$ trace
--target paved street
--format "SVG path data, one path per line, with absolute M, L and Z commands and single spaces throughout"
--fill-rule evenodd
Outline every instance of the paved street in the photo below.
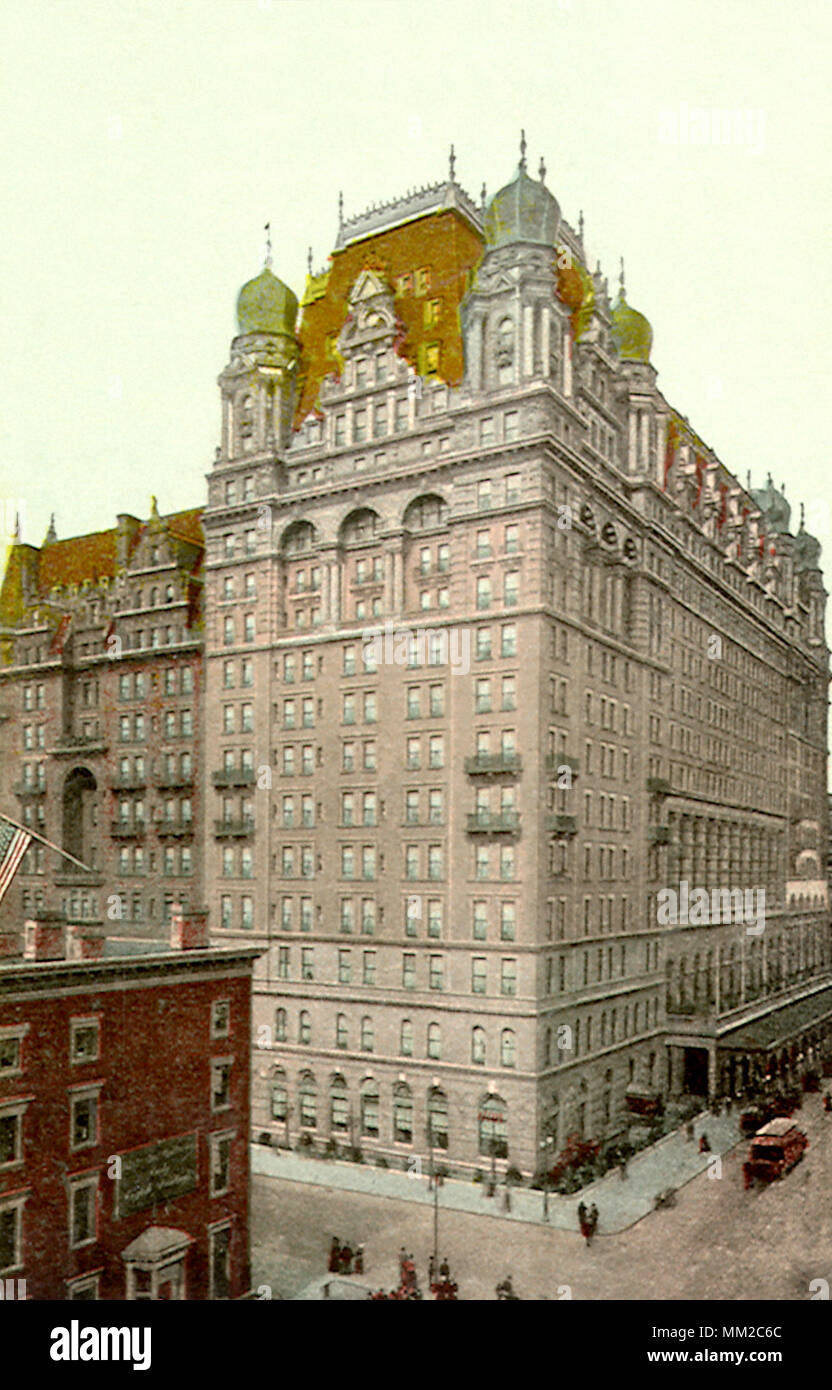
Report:
M 643 1197 L 671 1184 L 662 1180 L 667 1171 L 677 1172 L 683 1137 L 669 1137 L 659 1148 L 632 1165 L 630 1180 L 610 1176 L 591 1190 L 601 1216 L 598 1235 L 588 1251 L 574 1227 L 577 1198 L 561 1199 L 560 1210 L 571 1207 L 573 1229 L 565 1228 L 565 1215 L 543 1225 L 540 1193 L 515 1193 L 510 1219 L 476 1193 L 476 1200 L 493 1214 L 447 1207 L 447 1183 L 440 1193 L 440 1257 L 448 1257 L 463 1299 L 493 1299 L 495 1284 L 510 1272 L 521 1297 L 556 1299 L 566 1284 L 575 1299 L 804 1299 L 810 1296 L 809 1283 L 817 1277 L 832 1282 L 832 1118 L 823 1115 L 819 1096 L 808 1096 L 795 1118 L 811 1139 L 806 1157 L 785 1180 L 759 1192 L 744 1192 L 741 1167 L 748 1146 L 744 1140 L 722 1156 L 722 1177 L 711 1178 L 701 1171 L 678 1192 L 676 1206 L 626 1221 L 625 1202 L 643 1206 Z M 424 1288 L 432 1235 L 432 1210 L 426 1198 L 414 1200 L 323 1186 L 328 1165 L 314 1160 L 315 1184 L 255 1173 L 253 1180 L 252 1253 L 253 1285 L 269 1284 L 275 1296 L 290 1297 L 324 1272 L 331 1235 L 365 1245 L 366 1282 L 391 1287 L 396 1280 L 400 1245 L 413 1251 Z M 717 1125 L 736 1127 L 736 1117 L 704 1118 L 697 1123 L 715 1141 Z M 686 1144 L 686 1160 L 700 1168 L 707 1160 Z M 650 1158 L 654 1166 L 639 1177 L 638 1164 Z M 384 1173 L 414 1187 L 419 1180 Z

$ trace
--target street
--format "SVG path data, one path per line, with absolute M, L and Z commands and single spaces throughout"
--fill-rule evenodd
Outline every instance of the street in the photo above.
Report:
M 700 1174 L 678 1192 L 675 1206 L 651 1213 L 625 1231 L 605 1236 L 603 1226 L 588 1250 L 579 1234 L 492 1216 L 442 1210 L 440 1192 L 439 1257 L 448 1259 L 463 1300 L 495 1299 L 495 1285 L 510 1273 L 520 1298 L 602 1300 L 733 1299 L 804 1300 L 812 1297 L 811 1282 L 820 1279 L 832 1283 L 832 1116 L 824 1116 L 819 1095 L 809 1095 L 794 1118 L 811 1140 L 806 1156 L 787 1177 L 763 1190 L 745 1192 L 741 1170 L 748 1146 L 745 1140 L 722 1158 L 722 1177 Z M 423 1292 L 427 1287 L 427 1265 L 432 1246 L 433 1215 L 429 1206 L 401 1200 L 317 1186 L 256 1174 L 252 1184 L 252 1286 L 269 1285 L 273 1297 L 290 1298 L 325 1271 L 331 1237 L 365 1245 L 365 1283 L 388 1289 L 398 1282 L 398 1254 L 403 1243 L 414 1255 Z

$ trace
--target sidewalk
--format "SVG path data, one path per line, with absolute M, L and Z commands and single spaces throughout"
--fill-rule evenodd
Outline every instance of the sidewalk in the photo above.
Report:
M 576 1232 L 578 1202 L 595 1203 L 599 1213 L 599 1236 L 624 1230 L 653 1210 L 656 1195 L 668 1188 L 679 1188 L 707 1168 L 709 1158 L 733 1148 L 740 1138 L 737 1110 L 717 1117 L 705 1111 L 695 1119 L 695 1141 L 687 1141 L 683 1126 L 628 1162 L 628 1178 L 623 1181 L 617 1168 L 574 1195 L 549 1194 L 549 1226 Z M 252 1173 L 329 1188 L 429 1204 L 433 1202 L 427 1176 L 374 1168 L 360 1164 L 303 1157 L 294 1153 L 253 1144 L 251 1150 Z M 503 1185 L 491 1200 L 485 1195 L 486 1184 L 447 1178 L 439 1190 L 439 1206 L 443 1208 L 535 1224 L 543 1223 L 543 1193 L 525 1188 L 512 1188 L 510 1213 L 503 1210 Z M 708 1135 L 712 1154 L 699 1154 L 698 1141 L 703 1131 Z

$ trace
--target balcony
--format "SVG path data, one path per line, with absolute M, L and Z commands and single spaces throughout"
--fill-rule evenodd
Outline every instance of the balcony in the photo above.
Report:
M 571 773 L 572 777 L 577 777 L 579 770 L 579 760 L 576 756 L 566 753 L 554 754 L 547 755 L 545 764 L 547 772 L 556 775 L 561 768 L 568 767 Z
M 653 825 L 648 828 L 648 838 L 651 845 L 656 846 L 665 846 L 671 844 L 671 827 L 663 825 Z
M 194 782 L 194 773 L 163 773 L 156 780 L 156 784 L 160 789 L 167 790 L 173 790 L 182 789 L 193 786 Z
M 104 883 L 104 877 L 102 872 L 98 870 L 85 871 L 80 869 L 73 869 L 71 865 L 66 864 L 65 868 L 55 875 L 53 882 L 57 887 L 82 888 L 101 888 Z
M 499 753 L 478 753 L 466 759 L 464 765 L 466 773 L 470 775 L 486 775 L 515 774 L 521 772 L 522 764 L 520 755 L 513 752 L 503 752 Z
M 58 736 L 53 747 L 49 751 L 54 757 L 69 757 L 79 755 L 105 754 L 109 746 L 101 735 L 79 735 L 68 733 L 63 733 Z
M 116 820 L 111 822 L 110 835 L 112 839 L 136 839 L 145 837 L 147 827 L 145 820 L 124 821 Z
M 648 777 L 646 780 L 647 790 L 649 794 L 657 797 L 665 797 L 671 793 L 671 784 L 668 779 L 660 777 Z
M 21 781 L 14 784 L 13 793 L 16 797 L 21 798 L 43 795 L 46 793 L 46 783 L 28 782 Z
M 172 819 L 163 819 L 156 824 L 157 835 L 159 839 L 182 838 L 193 836 L 194 832 L 194 826 L 192 818 L 177 821 Z
M 223 819 L 214 821 L 214 836 L 219 839 L 226 838 L 242 838 L 254 833 L 254 819 L 251 815 L 237 819 Z
M 254 769 L 242 768 L 224 768 L 213 772 L 211 776 L 212 784 L 218 788 L 241 787 L 253 785 L 255 781 L 255 774 Z
M 144 790 L 147 786 L 147 778 L 145 774 L 129 774 L 123 776 L 116 774 L 110 782 L 110 787 L 116 790 L 133 791 Z
M 479 810 L 467 816 L 467 833 L 500 833 L 515 834 L 519 832 L 520 814 L 513 811 L 494 812 L 483 810 Z
M 574 836 L 577 832 L 577 818 L 573 815 L 557 813 L 546 816 L 546 830 L 560 837 Z

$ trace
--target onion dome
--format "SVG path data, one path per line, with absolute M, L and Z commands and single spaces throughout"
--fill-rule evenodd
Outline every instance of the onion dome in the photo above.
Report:
M 484 220 L 485 244 L 490 248 L 523 242 L 555 248 L 560 221 L 560 207 L 543 182 L 543 166 L 540 180 L 533 179 L 527 174 L 525 152 L 526 146 L 524 134 L 521 139 L 521 157 L 515 178 L 491 198 Z
M 246 283 L 239 292 L 237 303 L 238 330 L 240 334 L 266 333 L 290 335 L 294 334 L 299 302 L 293 292 L 275 275 L 267 264 L 258 276 Z
M 612 335 L 621 360 L 649 363 L 653 337 L 652 328 L 647 318 L 627 303 L 625 291 L 623 265 L 622 261 L 619 293 L 611 312 Z
M 755 504 L 759 507 L 765 518 L 767 532 L 776 533 L 788 533 L 791 509 L 783 492 L 776 489 L 769 474 L 767 480 L 767 485 L 765 489 L 753 490 L 751 494 Z
M 820 560 L 821 548 L 820 542 L 805 529 L 803 504 L 801 504 L 801 517 L 800 526 L 795 540 L 794 553 L 795 562 L 798 569 L 818 569 Z

